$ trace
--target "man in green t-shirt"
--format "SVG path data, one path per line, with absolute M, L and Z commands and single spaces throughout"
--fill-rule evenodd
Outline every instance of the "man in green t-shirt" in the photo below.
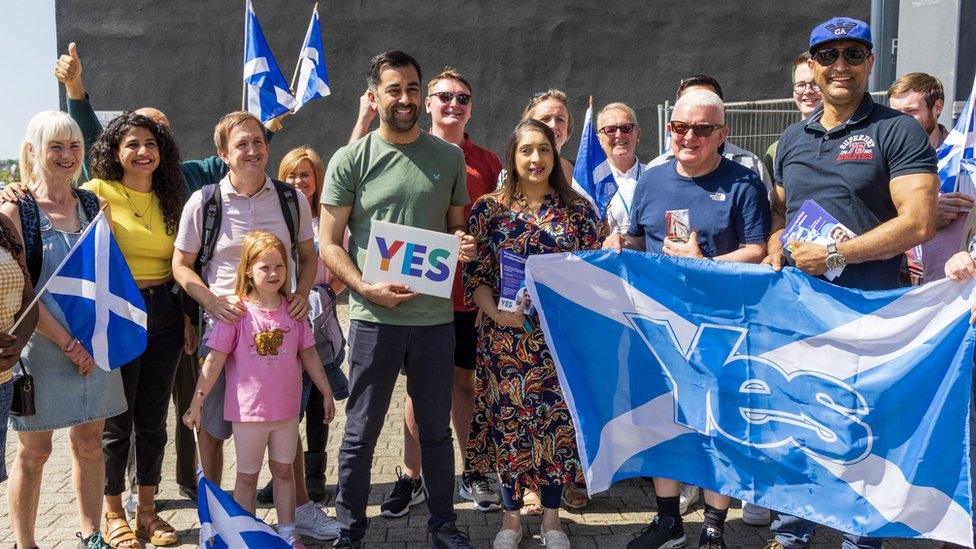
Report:
M 439 547 L 470 548 L 470 541 L 456 529 L 453 507 L 454 459 L 450 422 L 454 351 L 453 305 L 450 299 L 416 294 L 403 284 L 363 282 L 361 273 L 373 219 L 430 230 L 453 233 L 461 239 L 461 261 L 471 260 L 475 252 L 474 239 L 465 232 L 464 206 L 468 203 L 464 157 L 460 148 L 420 130 L 417 124 L 421 101 L 421 69 L 414 58 L 400 51 L 389 51 L 372 58 L 367 74 L 369 100 L 380 114 L 379 128 L 336 152 L 327 169 L 320 221 L 320 253 L 328 268 L 350 288 L 350 391 L 345 432 L 339 454 L 339 493 L 335 503 L 342 534 L 334 547 L 359 548 L 366 531 L 366 510 L 375 445 L 387 413 L 396 379 L 401 370 L 406 374 L 420 434 L 422 463 L 429 511 L 428 531 L 431 542 Z M 346 227 L 350 230 L 349 252 L 342 247 Z

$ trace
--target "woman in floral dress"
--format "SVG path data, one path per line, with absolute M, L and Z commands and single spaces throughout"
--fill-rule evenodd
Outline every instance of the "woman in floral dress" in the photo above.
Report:
M 563 485 L 573 482 L 579 467 L 573 424 L 536 313 L 504 312 L 497 308 L 499 289 L 499 253 L 503 248 L 521 256 L 599 248 L 602 227 L 588 201 L 571 189 L 561 168 L 553 131 L 536 120 L 521 121 L 508 142 L 505 164 L 506 176 L 500 189 L 479 199 L 471 209 L 469 233 L 477 239 L 478 259 L 464 266 L 465 299 L 483 312 L 478 341 L 475 412 L 466 454 L 476 471 L 498 471 L 501 483 L 504 513 L 502 527 L 495 539 L 494 548 L 516 547 L 521 538 L 520 512 L 523 488 L 541 492 L 544 511 L 541 534 L 549 548 L 569 547 L 568 539 L 560 528 L 558 512 Z

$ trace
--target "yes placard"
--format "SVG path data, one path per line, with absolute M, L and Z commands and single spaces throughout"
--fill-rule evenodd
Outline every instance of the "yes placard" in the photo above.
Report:
M 451 298 L 453 281 L 459 258 L 460 239 L 454 235 L 374 220 L 371 224 L 371 234 L 367 249 L 366 259 L 362 269 L 364 281 L 372 283 L 387 282 L 405 284 L 413 291 L 442 298 Z

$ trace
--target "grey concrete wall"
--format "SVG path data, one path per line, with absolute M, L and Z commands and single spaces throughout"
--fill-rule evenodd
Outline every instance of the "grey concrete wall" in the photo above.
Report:
M 469 0 L 464 2 L 420 0 L 354 0 L 345 2 L 323 2 L 319 9 L 333 95 L 308 105 L 289 121 L 272 146 L 273 166 L 289 148 L 306 142 L 328 158 L 347 139 L 363 89 L 365 65 L 376 52 L 399 48 L 417 57 L 428 78 L 448 64 L 461 70 L 474 84 L 475 105 L 469 130 L 475 140 L 499 153 L 530 95 L 553 85 L 569 93 L 577 124 L 563 154 L 574 159 L 587 95 L 593 94 L 596 106 L 622 100 L 635 108 L 646 133 L 638 153 L 648 161 L 656 148 L 656 105 L 672 97 L 679 79 L 694 73 L 710 73 L 722 82 L 727 101 L 788 97 L 788 64 L 807 45 L 810 28 L 834 14 L 869 20 L 870 4 L 867 0 L 818 0 L 814 2 L 740 0 L 566 1 Z M 84 64 L 84 77 L 97 110 L 124 110 L 152 104 L 168 113 L 186 159 L 212 154 L 211 129 L 221 114 L 240 108 L 244 1 L 222 0 L 77 0 L 57 2 L 58 49 L 64 51 L 68 42 L 77 41 Z M 254 0 L 255 8 L 273 52 L 287 78 L 291 78 L 314 1 L 308 0 Z

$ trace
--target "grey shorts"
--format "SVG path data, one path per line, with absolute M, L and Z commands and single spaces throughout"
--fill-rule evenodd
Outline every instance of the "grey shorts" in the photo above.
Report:
M 224 405 L 226 381 L 225 376 L 225 371 L 222 370 L 213 386 L 205 399 L 201 408 L 201 425 L 204 430 L 216 439 L 227 440 L 232 436 L 232 424 L 224 419 Z M 205 344 L 201 342 L 199 356 L 201 367 L 209 351 Z

